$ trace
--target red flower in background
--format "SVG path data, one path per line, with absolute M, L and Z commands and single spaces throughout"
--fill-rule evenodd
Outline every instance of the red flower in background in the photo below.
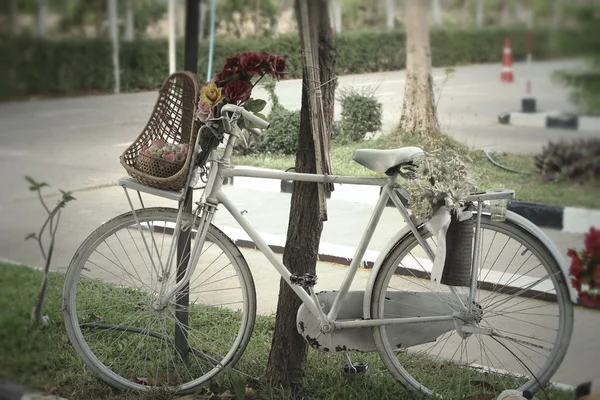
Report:
M 571 276 L 571 283 L 573 287 L 578 293 L 579 299 L 586 305 L 591 307 L 596 306 L 600 306 L 600 230 L 593 227 L 584 236 L 585 249 L 579 253 L 573 249 L 569 249 L 567 254 L 571 259 L 571 263 L 569 273 Z
M 600 257 L 600 230 L 596 229 L 593 226 L 588 233 L 586 233 L 584 241 L 587 252 L 589 256 L 594 257 Z
M 247 81 L 239 80 L 234 80 L 227 82 L 224 88 L 224 92 L 229 102 L 233 103 L 238 104 L 245 101 L 250 97 L 253 87 L 251 83 Z
M 583 269 L 582 261 L 579 255 L 575 250 L 571 249 L 569 249 L 567 253 L 567 254 L 571 259 L 570 271 L 569 271 L 571 275 L 578 277 L 581 273 Z

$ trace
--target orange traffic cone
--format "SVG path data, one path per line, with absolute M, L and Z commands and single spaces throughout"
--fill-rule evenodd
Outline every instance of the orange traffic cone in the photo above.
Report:
M 501 81 L 504 82 L 510 83 L 514 81 L 514 78 L 512 68 L 512 57 L 510 39 L 506 36 L 505 40 L 503 52 L 501 72 Z

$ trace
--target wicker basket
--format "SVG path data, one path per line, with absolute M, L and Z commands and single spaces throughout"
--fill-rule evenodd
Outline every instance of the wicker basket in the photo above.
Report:
M 154 140 L 161 139 L 168 143 L 181 144 L 188 144 L 190 150 L 194 149 L 199 125 L 194 120 L 200 86 L 198 79 L 194 74 L 187 72 L 176 72 L 167 78 L 159 91 L 159 95 L 151 116 L 144 129 L 138 137 L 124 152 L 119 159 L 129 175 L 144 185 L 167 190 L 181 190 L 187 183 L 193 151 L 189 151 L 183 163 L 172 163 L 163 159 L 153 160 L 151 156 L 144 153 L 143 149 L 149 147 Z
M 139 154 L 134 166 L 137 171 L 158 178 L 168 178 L 176 174 L 182 169 L 185 163 L 185 160 L 177 161 L 172 161 L 166 160 L 158 156 L 143 151 Z

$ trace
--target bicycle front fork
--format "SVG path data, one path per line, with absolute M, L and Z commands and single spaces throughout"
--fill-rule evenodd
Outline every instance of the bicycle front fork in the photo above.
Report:
M 205 203 L 197 203 L 198 207 L 194 213 L 194 220 L 191 226 L 187 227 L 190 231 L 189 236 L 197 218 L 199 219 L 199 226 L 194 238 L 195 240 L 192 250 L 190 249 L 189 257 L 182 257 L 188 260 L 184 275 L 177 282 L 173 288 L 169 289 L 167 286 L 170 279 L 163 279 L 159 295 L 152 305 L 152 309 L 159 310 L 164 309 L 171 299 L 178 293 L 185 288 L 194 272 L 202 252 L 209 227 L 212 222 L 217 207 L 216 205 L 204 202 Z M 187 229 L 178 221 L 174 235 L 174 241 L 171 247 L 177 246 L 177 242 L 181 236 L 181 230 Z M 168 260 L 168 270 L 171 272 L 172 260 Z

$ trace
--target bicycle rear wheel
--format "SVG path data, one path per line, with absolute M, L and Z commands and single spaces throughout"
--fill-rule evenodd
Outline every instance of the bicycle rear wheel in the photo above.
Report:
M 406 348 L 398 345 L 393 328 L 382 326 L 374 328 L 374 337 L 380 355 L 390 372 L 407 387 L 418 393 L 441 398 L 450 398 L 457 393 L 469 395 L 485 392 L 499 393 L 506 389 L 530 390 L 534 392 L 547 383 L 559 366 L 567 350 L 573 327 L 573 311 L 568 288 L 558 264 L 544 245 L 537 239 L 510 221 L 494 222 L 484 214 L 481 223 L 482 232 L 481 265 L 478 275 L 478 289 L 474 301 L 481 313 L 470 326 L 494 329 L 495 335 L 459 333 L 460 320 L 456 329 L 448 330 L 428 343 Z M 430 282 L 431 260 L 411 232 L 399 241 L 384 261 L 374 282 L 371 309 L 373 318 L 403 317 L 397 314 L 403 305 L 397 302 L 399 292 L 414 292 L 414 296 L 435 296 L 448 308 L 444 311 L 438 311 L 440 315 L 452 315 L 461 306 L 447 301 L 450 290 L 445 286 L 438 287 Z M 435 252 L 436 246 L 434 239 L 423 226 L 420 231 Z M 428 322 L 415 327 L 425 334 L 433 327 Z M 464 299 L 468 298 L 469 288 L 458 288 L 457 293 Z M 420 302 L 418 307 L 427 311 L 427 302 Z M 414 313 L 415 303 L 405 305 Z
M 74 256 L 66 275 L 63 293 L 63 313 L 69 338 L 81 358 L 95 374 L 108 383 L 121 389 L 148 390 L 155 386 L 168 386 L 180 393 L 188 393 L 205 384 L 226 366 L 235 363 L 246 348 L 254 326 L 256 311 L 256 298 L 253 280 L 247 264 L 239 249 L 220 231 L 211 224 L 199 261 L 189 283 L 189 301 L 177 301 L 175 295 L 166 307 L 157 310 L 153 305 L 164 281 L 167 290 L 176 283 L 176 264 L 170 274 L 165 273 L 169 249 L 173 241 L 173 230 L 177 217 L 177 209 L 151 208 L 136 211 L 141 231 L 132 212 L 118 216 L 101 226 L 84 241 Z M 185 214 L 182 219 L 191 231 L 191 244 L 193 249 L 195 233 L 198 227 L 193 215 Z

